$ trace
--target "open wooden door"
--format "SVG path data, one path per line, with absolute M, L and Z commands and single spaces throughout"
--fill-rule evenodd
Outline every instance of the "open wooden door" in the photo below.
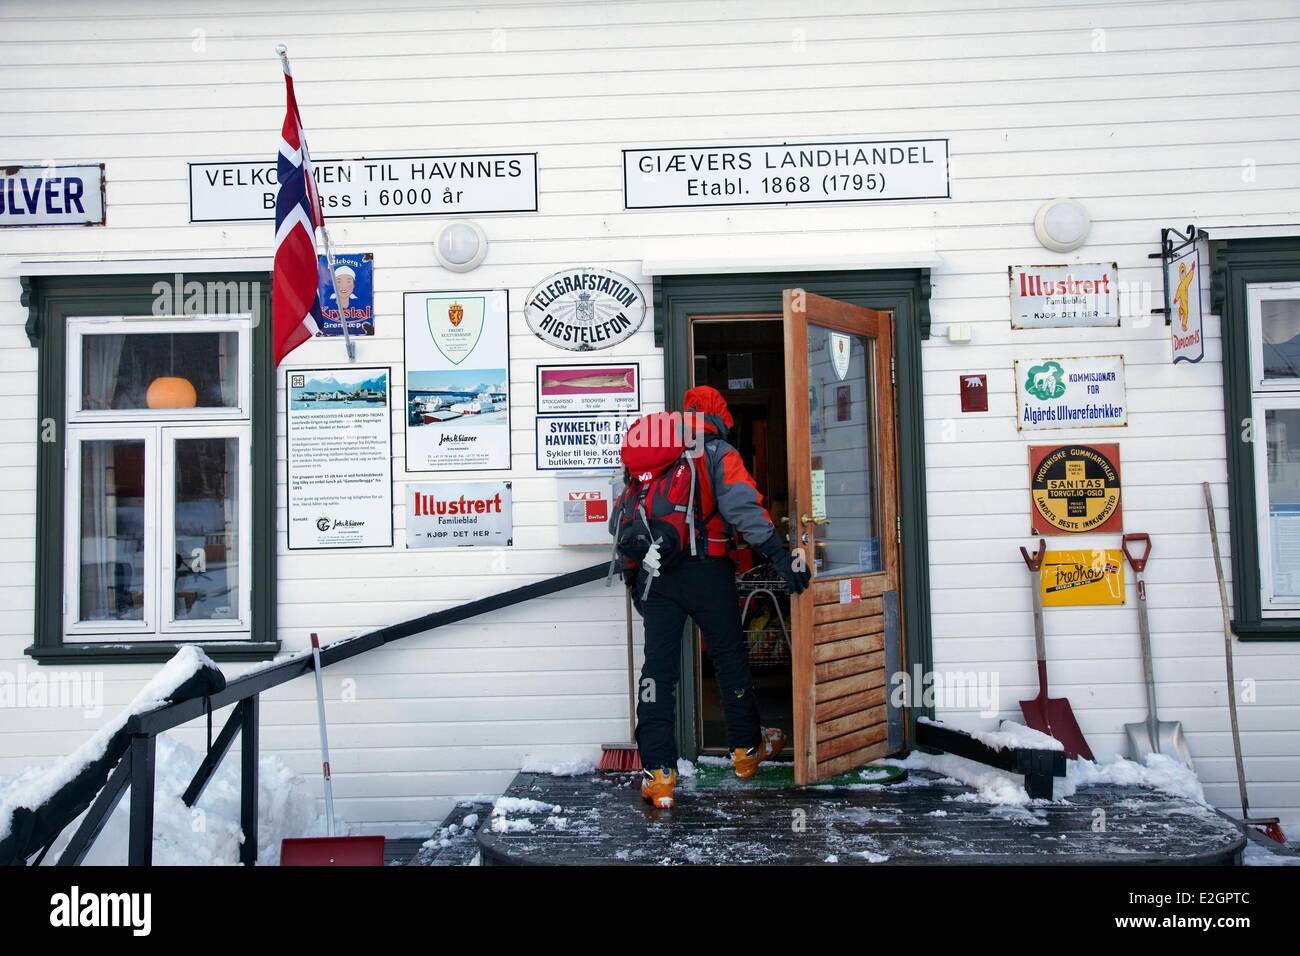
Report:
M 813 576 L 813 586 L 792 599 L 795 777 L 801 785 L 833 776 L 890 753 L 903 745 L 903 714 L 889 701 L 888 675 L 904 668 L 899 596 L 900 580 L 896 426 L 893 375 L 892 315 L 791 288 L 784 291 L 784 307 L 791 549 L 800 548 Z

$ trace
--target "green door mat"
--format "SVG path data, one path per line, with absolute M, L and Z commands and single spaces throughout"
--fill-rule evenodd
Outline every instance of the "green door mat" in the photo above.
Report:
M 725 757 L 701 756 L 694 762 L 695 776 L 682 781 L 686 787 L 702 790 L 727 789 L 795 789 L 793 762 L 766 763 L 760 766 L 757 774 L 749 780 L 742 780 L 736 776 L 730 759 Z M 890 765 L 871 764 L 808 786 L 807 789 L 838 789 L 897 783 L 907 779 L 907 769 Z

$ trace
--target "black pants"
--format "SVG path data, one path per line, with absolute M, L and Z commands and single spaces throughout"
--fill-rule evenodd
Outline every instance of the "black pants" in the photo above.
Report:
M 680 676 L 681 640 L 688 615 L 700 629 L 717 675 L 730 748 L 749 748 L 760 744 L 760 720 L 749 668 L 732 562 L 726 557 L 688 558 L 656 577 L 648 596 L 640 603 L 645 626 L 645 658 L 638 691 L 636 736 L 644 768 L 675 768 L 678 755 L 675 732 L 676 694 Z

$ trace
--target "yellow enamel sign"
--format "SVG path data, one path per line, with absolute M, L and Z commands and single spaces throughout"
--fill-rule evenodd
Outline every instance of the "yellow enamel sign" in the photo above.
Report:
M 1125 603 L 1124 577 L 1124 559 L 1119 549 L 1091 549 L 1066 551 L 1046 551 L 1039 579 L 1043 606 L 1120 605 Z

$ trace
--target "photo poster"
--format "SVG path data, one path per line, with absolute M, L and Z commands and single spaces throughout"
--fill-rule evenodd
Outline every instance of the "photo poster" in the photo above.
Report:
M 552 365 L 542 364 L 537 365 L 537 414 L 563 414 L 609 412 L 632 412 L 640 410 L 640 365 L 636 362 L 625 363 Z
M 508 292 L 501 290 L 406 293 L 404 300 L 404 351 L 406 383 L 405 431 L 407 472 L 459 472 L 511 468 Z
M 318 335 L 322 337 L 341 337 L 343 333 L 338 296 L 345 297 L 349 335 L 374 336 L 374 320 L 373 253 L 335 254 L 335 282 L 331 280 L 326 256 L 318 256 L 319 284 L 322 318 Z
M 392 432 L 390 412 L 391 367 L 350 367 L 343 368 L 291 369 L 286 372 L 286 488 L 289 550 L 312 549 L 389 547 L 393 544 L 392 466 Z

